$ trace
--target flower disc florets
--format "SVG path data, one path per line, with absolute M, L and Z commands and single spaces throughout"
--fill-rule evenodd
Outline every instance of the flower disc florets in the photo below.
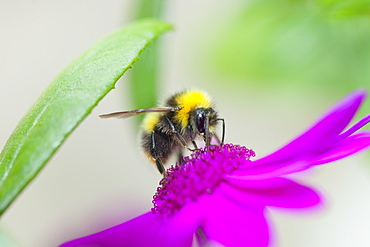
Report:
M 218 146 L 209 146 L 207 150 L 203 149 L 199 150 L 184 158 L 182 164 L 177 164 L 169 168 L 166 172 L 165 177 L 161 181 L 156 193 L 153 198 L 153 205 L 152 212 L 160 214 L 164 216 L 170 216 L 182 208 L 187 202 L 196 201 L 199 197 L 205 193 L 212 193 L 215 188 L 222 182 L 224 175 L 232 172 L 240 166 L 246 163 L 251 156 L 255 156 L 254 151 L 242 146 L 229 144 L 222 144 Z

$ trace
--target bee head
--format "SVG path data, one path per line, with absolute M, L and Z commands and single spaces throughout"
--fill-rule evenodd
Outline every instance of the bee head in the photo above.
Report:
M 195 133 L 198 133 L 203 135 L 207 133 L 208 132 L 213 132 L 213 130 L 216 125 L 217 121 L 216 122 L 217 116 L 217 112 L 211 108 L 196 108 L 191 112 L 190 121 L 190 125 Z

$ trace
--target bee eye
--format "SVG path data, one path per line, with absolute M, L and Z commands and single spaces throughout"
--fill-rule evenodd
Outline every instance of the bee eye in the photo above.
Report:
M 205 131 L 205 118 L 204 114 L 200 113 L 198 113 L 197 116 L 196 124 L 199 132 L 202 133 L 206 132 Z

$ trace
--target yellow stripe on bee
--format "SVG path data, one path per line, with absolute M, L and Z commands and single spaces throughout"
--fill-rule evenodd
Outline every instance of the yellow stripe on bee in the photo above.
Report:
M 152 112 L 147 114 L 143 121 L 142 127 L 143 131 L 147 133 L 151 133 L 155 128 L 159 122 L 160 117 L 162 113 L 156 112 Z
M 188 126 L 189 122 L 189 115 L 192 110 L 196 108 L 208 108 L 212 107 L 212 102 L 210 98 L 206 93 L 200 91 L 192 90 L 194 91 L 189 91 L 182 93 L 179 94 L 175 99 L 177 105 L 181 107 L 181 108 L 182 109 L 175 113 L 174 119 L 181 125 L 182 129 L 184 129 Z

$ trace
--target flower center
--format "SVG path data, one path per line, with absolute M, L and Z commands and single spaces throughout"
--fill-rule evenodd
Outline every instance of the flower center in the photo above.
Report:
M 199 197 L 205 193 L 211 194 L 218 185 L 222 182 L 224 175 L 232 172 L 247 161 L 251 156 L 255 156 L 254 151 L 242 146 L 229 144 L 222 144 L 218 146 L 210 145 L 207 152 L 204 148 L 194 152 L 189 156 L 183 158 L 182 164 L 177 164 L 167 169 L 165 176 L 161 181 L 156 193 L 153 198 L 153 205 L 152 212 L 160 214 L 164 216 L 170 216 L 182 208 L 187 202 L 196 201 Z

